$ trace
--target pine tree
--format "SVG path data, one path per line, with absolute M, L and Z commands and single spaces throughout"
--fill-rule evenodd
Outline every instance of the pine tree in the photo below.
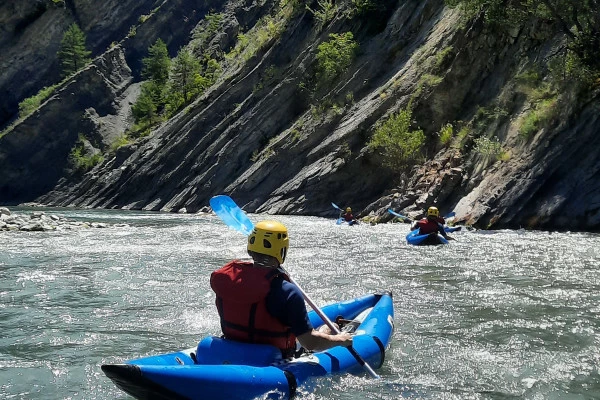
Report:
M 143 69 L 142 74 L 144 78 L 154 81 L 158 86 L 164 86 L 168 79 L 171 62 L 165 42 L 159 39 L 154 44 L 148 48 L 149 57 L 143 59 Z
M 90 57 L 91 52 L 86 49 L 85 44 L 86 37 L 77 24 L 73 23 L 64 34 L 58 54 L 61 63 L 63 76 L 68 76 L 78 71 L 90 62 Z
M 139 123 L 151 123 L 156 120 L 158 108 L 162 101 L 160 97 L 161 91 L 153 80 L 142 83 L 140 94 L 132 108 L 132 113 L 136 122 Z
M 148 54 L 150 55 L 142 60 L 143 67 L 142 71 L 142 75 L 147 81 L 142 84 L 140 96 L 132 107 L 132 112 L 136 122 L 144 124 L 151 124 L 156 122 L 165 105 L 166 99 L 164 94 L 169 75 L 171 62 L 166 44 L 160 38 L 154 44 L 148 48 Z
M 181 49 L 172 63 L 170 74 L 170 103 L 172 108 L 176 109 L 189 102 L 195 97 L 204 91 L 210 85 L 210 81 L 201 75 L 201 71 L 202 67 L 200 62 L 188 49 Z

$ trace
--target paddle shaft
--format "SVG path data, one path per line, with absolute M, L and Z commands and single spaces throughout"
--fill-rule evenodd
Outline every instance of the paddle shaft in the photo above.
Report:
M 340 331 L 336 324 L 333 323 L 309 297 L 304 291 L 293 279 L 288 272 L 288 277 L 290 277 L 290 282 L 295 285 L 302 294 L 305 300 L 317 314 L 331 330 L 333 332 L 336 334 L 340 334 Z M 366 369 L 371 376 L 376 379 L 380 379 L 380 377 L 364 360 L 356 350 L 352 347 L 348 347 L 348 349 L 362 367 Z
M 408 217 L 398 213 L 390 209 L 388 209 L 388 212 L 393 215 L 399 218 L 401 218 L 414 222 L 414 220 Z M 454 217 L 456 213 L 455 212 L 451 212 L 449 213 L 442 218 L 447 219 Z
M 402 218 L 411 221 L 415 221 L 410 218 L 406 216 L 400 214 L 390 209 L 388 209 L 388 212 L 393 215 L 399 218 Z

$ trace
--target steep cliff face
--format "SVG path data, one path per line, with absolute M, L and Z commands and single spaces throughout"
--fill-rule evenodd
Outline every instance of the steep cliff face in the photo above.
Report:
M 3 172 L 0 176 L 0 188 L 3 200 L 12 203 L 31 200 L 51 190 L 64 174 L 67 167 L 70 153 L 82 134 L 86 135 L 96 148 L 107 150 L 111 139 L 128 118 L 127 114 L 123 115 L 120 111 L 124 107 L 118 107 L 119 100 L 128 99 L 131 91 L 131 70 L 127 67 L 121 48 L 115 47 L 96 63 L 83 70 L 73 79 L 59 89 L 36 111 L 14 127 L 10 133 L 0 138 L 0 161 Z
M 575 114 L 570 114 L 569 110 L 565 110 L 565 120 L 559 121 L 552 127 L 550 132 L 541 132 L 533 138 L 509 162 L 498 162 L 474 178 L 477 183 L 456 205 L 456 211 L 461 221 L 499 228 L 508 227 L 533 227 L 541 229 L 577 230 L 598 231 L 600 223 L 600 196 L 598 181 L 600 170 L 599 156 L 600 140 L 598 136 L 600 120 L 600 108 L 597 102 L 586 106 Z M 512 130 L 512 135 L 508 140 L 517 140 Z
M 19 102 L 43 87 L 53 85 L 59 80 L 60 70 L 56 54 L 63 34 L 70 24 L 76 21 L 87 34 L 87 47 L 95 54 L 102 53 L 89 67 L 62 83 L 40 109 L 0 135 L 0 164 L 4 173 L 0 175 L 0 196 L 3 202 L 12 203 L 30 201 L 52 189 L 61 177 L 70 175 L 69 154 L 82 134 L 96 149 L 105 152 L 116 137 L 123 134 L 131 125 L 131 107 L 140 92 L 134 78 L 139 75 L 141 59 L 147 55 L 147 48 L 161 36 L 173 53 L 189 40 L 190 32 L 206 12 L 217 2 L 201 1 L 112 1 L 97 3 L 85 1 L 69 1 L 59 4 L 49 0 L 32 2 L 7 1 L 0 4 L 0 20 L 7 22 L 1 26 L 5 32 L 0 43 L 3 56 L 0 60 L 0 85 L 3 95 L 0 99 L 0 124 L 14 118 Z
M 137 74 L 148 46 L 161 36 L 173 54 L 188 41 L 190 32 L 205 12 L 219 2 L 198 0 L 110 0 L 99 2 L 80 0 L 53 1 L 49 0 L 22 1 L 18 0 L 5 0 L 0 3 L 0 48 L 2 52 L 0 59 L 0 128 L 16 118 L 20 101 L 35 94 L 44 87 L 54 84 L 60 80 L 60 67 L 57 55 L 64 32 L 73 23 L 77 23 L 87 36 L 86 45 L 93 57 L 104 54 L 111 45 L 121 41 L 130 35 L 125 51 L 130 68 Z
M 109 142 L 110 135 L 127 127 L 129 104 L 137 93 L 135 79 L 144 50 L 158 38 L 165 40 L 171 29 L 179 29 L 178 39 L 188 34 L 211 8 L 210 3 L 179 5 L 195 12 L 193 22 L 177 8 L 157 13 L 152 24 L 138 26 L 136 35 L 109 51 L 60 90 L 81 97 L 91 75 L 97 77 L 89 104 L 60 95 L 45 104 L 33 115 L 0 138 L 0 165 L 11 173 L 0 178 L 0 202 L 36 200 L 50 205 L 176 211 L 185 208 L 189 213 L 201 209 L 214 194 L 229 193 L 249 212 L 332 215 L 331 201 L 358 209 L 383 221 L 388 220 L 387 207 L 417 217 L 427 205 L 435 203 L 444 210 L 456 210 L 458 220 L 480 227 L 526 227 L 552 229 L 598 230 L 600 226 L 599 129 L 598 94 L 591 93 L 585 105 L 576 100 L 563 104 L 548 126 L 525 139 L 519 132 L 520 120 L 531 105 L 517 87 L 513 77 L 553 52 L 561 39 L 536 26 L 502 35 L 489 32 L 480 24 L 465 25 L 457 11 L 445 9 L 442 0 L 380 3 L 381 7 L 359 18 L 343 8 L 324 26 L 306 9 L 297 6 L 279 33 L 246 58 L 224 62 L 223 77 L 202 96 L 140 142 L 120 149 L 115 155 L 81 177 L 64 174 L 68 152 L 82 129 Z M 407 175 L 400 175 L 382 166 L 380 156 L 366 146 L 375 126 L 411 104 L 414 119 L 426 134 L 429 160 Z M 229 51 L 240 31 L 252 36 L 264 15 L 279 15 L 280 1 L 232 1 L 212 8 L 226 15 L 220 31 L 210 40 L 217 53 Z M 332 33 L 351 31 L 361 48 L 351 67 L 327 87 L 307 90 L 314 75 L 316 48 Z M 501 106 L 503 114 L 478 132 L 442 146 L 436 133 L 447 123 L 477 121 L 477 109 Z M 472 150 L 478 137 L 497 137 L 509 156 L 500 161 Z M 66 124 L 58 124 L 56 110 L 72 116 Z M 31 182 L 48 160 L 51 153 L 53 166 Z M 52 150 L 58 134 L 61 139 L 60 151 Z M 132 19 L 141 12 L 133 7 L 128 12 Z M 110 71 L 122 71 L 111 81 Z M 78 104 L 78 110 L 69 109 L 66 104 Z M 113 124 L 98 123 L 104 117 Z

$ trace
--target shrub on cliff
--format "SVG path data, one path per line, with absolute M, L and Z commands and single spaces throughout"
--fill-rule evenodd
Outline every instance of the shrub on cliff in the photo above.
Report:
M 377 128 L 372 138 L 368 144 L 369 149 L 380 152 L 384 161 L 384 165 L 399 173 L 403 172 L 421 158 L 421 151 L 425 141 L 425 135 L 421 129 L 411 130 L 412 111 L 409 109 L 405 109 L 391 116 Z
M 104 159 L 101 153 L 94 148 L 83 134 L 80 134 L 77 142 L 70 152 L 69 159 L 72 166 L 76 172 L 85 172 L 89 170 L 97 164 L 101 163 Z
M 322 43 L 318 46 L 318 51 L 316 56 L 317 62 L 317 80 L 321 85 L 334 79 L 351 65 L 355 57 L 358 48 L 358 44 L 354 39 L 352 32 L 346 32 L 339 34 L 329 34 L 330 40 Z

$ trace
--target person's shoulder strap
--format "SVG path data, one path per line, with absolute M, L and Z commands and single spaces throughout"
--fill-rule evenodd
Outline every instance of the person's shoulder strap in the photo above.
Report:
M 290 281 L 290 279 L 286 272 L 281 268 L 277 267 L 279 268 L 274 268 L 266 275 L 267 279 L 272 280 L 277 279 L 275 278 L 281 277 L 285 280 Z

